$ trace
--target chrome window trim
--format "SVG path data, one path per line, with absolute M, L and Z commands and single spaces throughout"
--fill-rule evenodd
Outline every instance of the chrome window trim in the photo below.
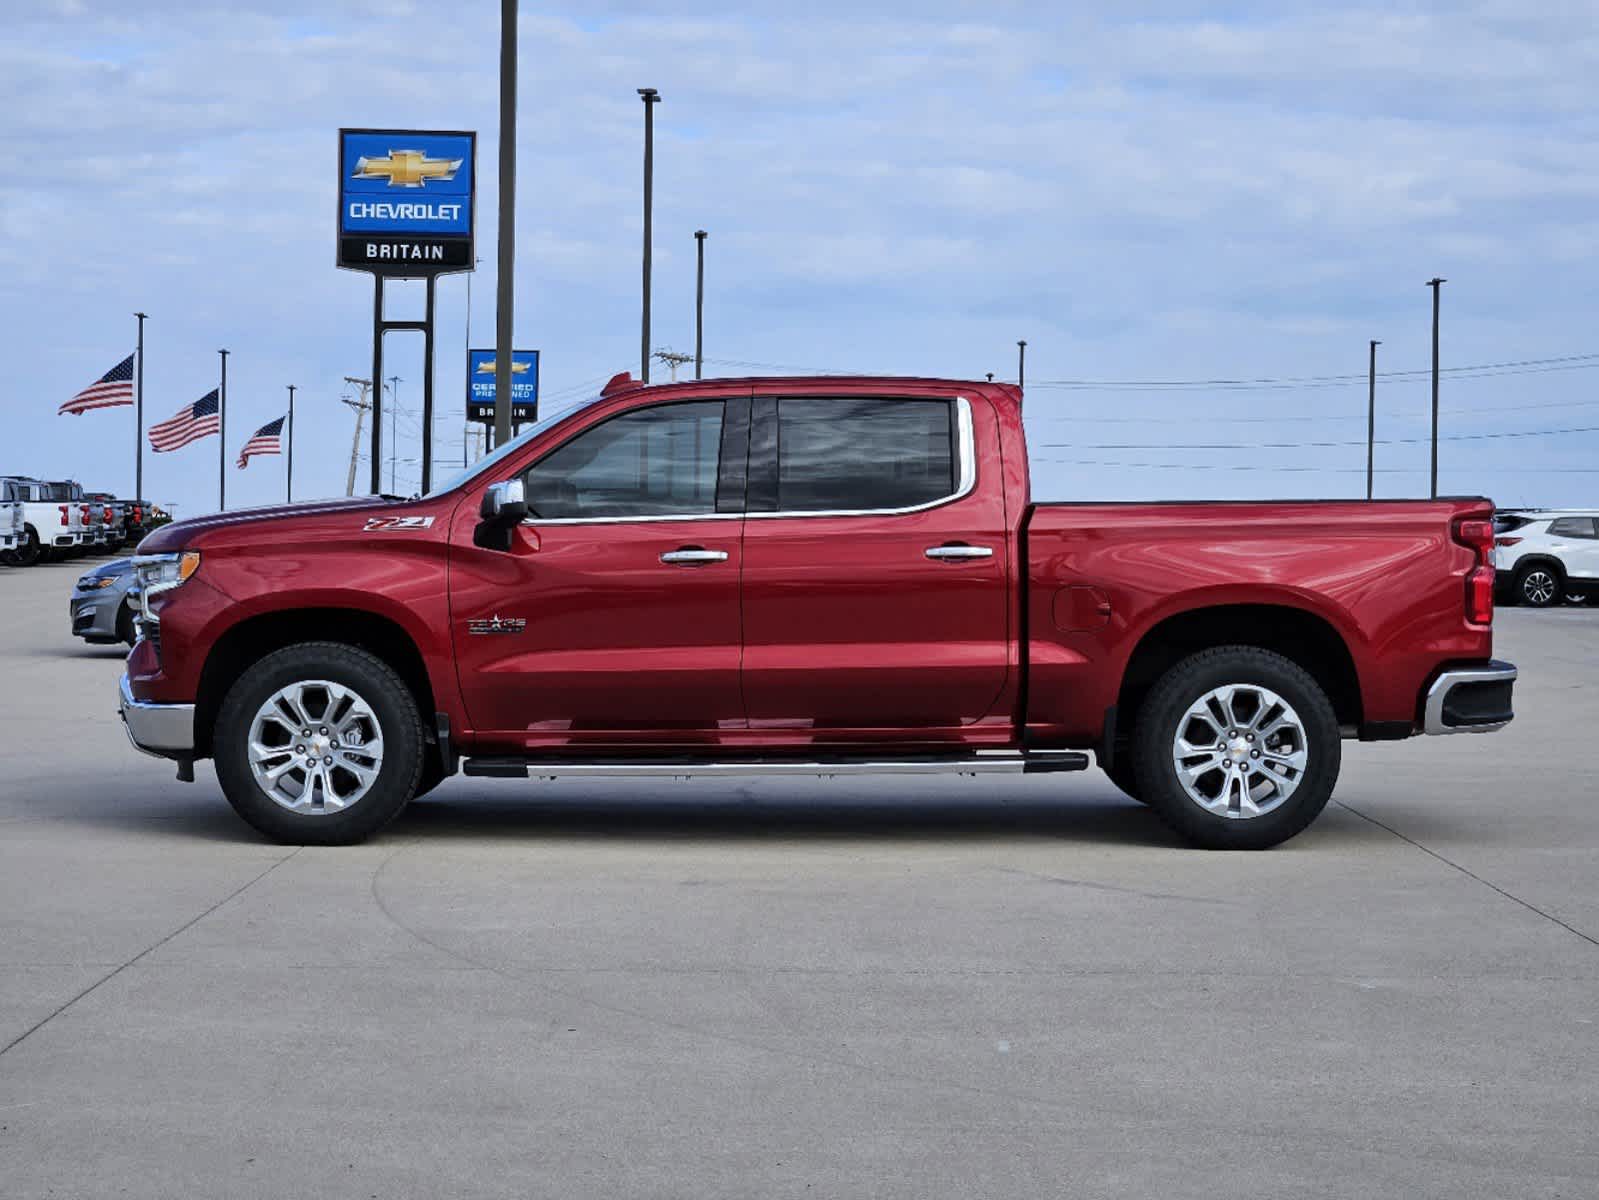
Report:
M 957 502 L 970 494 L 975 488 L 977 471 L 973 419 L 969 400 L 963 396 L 956 397 L 957 447 L 960 469 L 956 490 L 948 495 L 916 505 L 896 508 L 839 510 L 782 510 L 767 512 L 718 513 L 547 519 L 532 517 L 525 518 L 521 524 L 531 526 L 557 526 L 725 520 L 792 518 L 826 518 L 868 516 L 895 516 L 919 513 Z

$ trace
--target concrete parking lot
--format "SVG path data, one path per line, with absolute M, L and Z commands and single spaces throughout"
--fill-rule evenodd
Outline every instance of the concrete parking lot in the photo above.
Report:
M 1599 611 L 1501 612 L 1497 652 L 1522 666 L 1517 722 L 1503 734 L 1348 747 L 1337 800 L 1308 833 L 1276 851 L 1245 855 L 1189 851 L 1096 773 L 1015 781 L 506 782 L 453 779 L 362 848 L 297 850 L 264 844 L 226 806 L 205 763 L 192 787 L 126 745 L 113 710 L 119 651 L 85 647 L 67 635 L 66 597 L 83 563 L 0 572 L 0 1194 L 8 1196 L 686 1196 L 1589 1196 L 1599 1193 L 1599 805 L 1592 739 L 1599 722 Z

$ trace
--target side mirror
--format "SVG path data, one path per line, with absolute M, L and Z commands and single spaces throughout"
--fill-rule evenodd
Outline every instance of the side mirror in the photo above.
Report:
M 480 548 L 505 552 L 511 551 L 514 528 L 528 515 L 524 481 L 518 479 L 494 482 L 484 492 L 480 506 L 480 522 L 474 531 L 473 542 Z
M 507 525 L 519 522 L 528 515 L 524 483 L 520 478 L 492 483 L 484 493 L 480 507 L 480 517 L 486 522 Z

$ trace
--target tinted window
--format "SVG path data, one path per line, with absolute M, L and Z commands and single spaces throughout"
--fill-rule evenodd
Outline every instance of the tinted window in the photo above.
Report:
M 1496 533 L 1507 533 L 1522 528 L 1531 523 L 1532 518 L 1518 515 L 1497 515 L 1494 519 L 1494 528 Z
M 1593 518 L 1581 517 L 1568 517 L 1558 519 L 1552 522 L 1549 531 L 1551 536 L 1562 537 L 1592 539 L 1596 537 Z
M 723 410 L 721 400 L 656 406 L 619 415 L 588 429 L 544 457 L 526 472 L 527 499 L 534 515 L 550 519 L 714 514 Z
M 872 510 L 911 507 L 944 498 L 955 491 L 955 456 L 953 452 L 952 405 L 944 401 L 856 399 L 781 399 L 778 403 L 778 511 Z

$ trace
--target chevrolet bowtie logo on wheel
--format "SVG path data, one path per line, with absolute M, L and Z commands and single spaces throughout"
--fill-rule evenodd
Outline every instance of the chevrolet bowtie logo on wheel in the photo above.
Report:
M 468 633 L 474 635 L 507 634 L 516 634 L 524 631 L 527 621 L 522 618 L 501 618 L 497 614 L 489 618 L 468 619 Z
M 365 179 L 386 178 L 389 186 L 420 188 L 429 180 L 447 181 L 453 179 L 464 159 L 430 158 L 423 151 L 408 149 L 390 150 L 386 157 L 359 157 L 351 178 Z

